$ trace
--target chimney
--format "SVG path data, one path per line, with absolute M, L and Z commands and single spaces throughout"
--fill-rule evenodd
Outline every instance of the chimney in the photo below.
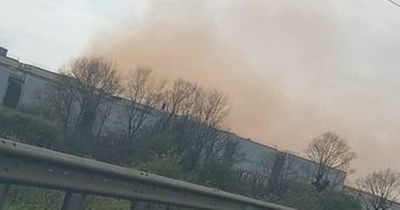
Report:
M 0 47 L 0 56 L 2 56 L 6 57 L 7 55 L 8 50 L 2 47 Z

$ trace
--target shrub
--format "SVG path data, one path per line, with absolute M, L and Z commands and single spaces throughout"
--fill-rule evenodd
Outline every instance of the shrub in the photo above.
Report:
M 0 137 L 18 141 L 20 142 L 51 149 L 59 149 L 62 143 L 60 132 L 59 128 L 52 122 L 45 119 L 41 117 L 23 113 L 19 111 L 3 107 L 0 106 Z
M 10 191 L 6 206 L 8 210 L 46 210 L 61 209 L 62 202 L 64 197 L 64 192 L 54 190 L 50 190 L 37 188 L 17 186 L 11 186 Z
M 275 202 L 301 210 L 361 210 L 362 208 L 360 202 L 352 196 L 348 195 L 341 191 L 327 190 L 321 193 L 318 192 L 316 188 L 310 185 L 302 184 L 294 182 L 290 182 L 285 183 L 284 191 L 282 194 L 275 197 L 270 197 L 268 200 L 272 202 Z
M 151 160 L 146 162 L 147 163 L 140 163 L 136 165 L 135 164 L 135 168 L 152 173 L 159 175 L 177 179 L 180 178 L 180 168 L 177 156 L 175 155 L 155 155 Z
M 342 192 L 334 191 L 330 190 L 321 194 L 320 201 L 321 206 L 323 210 L 338 210 L 336 209 L 345 210 L 358 210 L 362 209 L 360 202 L 357 199 L 350 195 L 348 195 Z
M 286 184 L 286 189 L 282 195 L 277 198 L 276 202 L 295 208 L 299 210 L 321 210 L 319 203 L 319 200 L 318 193 L 313 186 L 301 184 L 293 182 L 290 182 Z

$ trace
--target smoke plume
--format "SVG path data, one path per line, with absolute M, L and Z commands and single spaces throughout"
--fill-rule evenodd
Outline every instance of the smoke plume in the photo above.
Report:
M 233 131 L 246 138 L 251 138 L 259 142 L 301 152 L 312 138 L 326 131 L 333 131 L 347 139 L 358 154 L 358 159 L 353 163 L 358 175 L 384 167 L 399 167 L 396 163 L 396 153 L 400 148 L 396 140 L 399 136 L 398 120 L 399 95 L 393 91 L 400 88 L 393 79 L 400 76 L 395 70 L 397 61 L 394 55 L 399 54 L 400 50 L 389 46 L 400 42 L 387 34 L 389 32 L 398 37 L 400 31 L 391 31 L 390 18 L 372 10 L 385 11 L 380 7 L 373 8 L 357 0 L 334 0 L 317 2 L 310 0 L 295 1 L 289 0 L 252 1 L 242 0 L 223 1 L 203 0 L 194 1 L 174 0 L 170 1 L 152 0 L 146 5 L 144 14 L 141 18 L 99 37 L 90 49 L 88 53 L 110 57 L 126 72 L 134 70 L 138 66 L 150 66 L 160 77 L 172 80 L 180 77 L 206 86 L 219 88 L 229 94 L 232 106 L 228 123 Z M 378 36 L 375 31 L 383 31 L 383 35 Z M 400 13 L 396 17 L 399 24 Z

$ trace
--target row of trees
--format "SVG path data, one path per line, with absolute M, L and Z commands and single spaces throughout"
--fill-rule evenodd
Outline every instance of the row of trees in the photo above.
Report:
M 242 160 L 239 145 L 231 140 L 223 130 L 226 130 L 224 120 L 229 111 L 228 97 L 218 90 L 205 88 L 185 80 L 179 79 L 171 83 L 156 79 L 149 68 L 139 68 L 122 79 L 115 65 L 103 58 L 82 57 L 75 60 L 64 70 L 64 76 L 60 77 L 55 85 L 37 96 L 43 115 L 52 120 L 58 122 L 63 132 L 65 143 L 60 149 L 65 151 L 131 167 L 136 167 L 163 175 L 179 178 L 223 189 L 242 193 L 259 198 L 268 198 L 273 195 L 282 197 L 290 188 L 286 186 L 287 180 L 283 173 L 290 164 L 285 163 L 285 157 L 265 157 L 261 159 L 260 166 L 252 180 L 252 186 L 244 191 L 236 182 L 234 164 Z M 313 172 L 314 179 L 312 183 L 318 195 L 329 191 L 331 184 L 327 179 L 333 167 L 349 171 L 351 162 L 356 156 L 344 139 L 333 133 L 329 132 L 314 139 L 307 147 L 306 155 L 318 165 Z M 386 201 L 393 199 L 392 192 L 397 192 L 394 186 L 390 188 L 391 192 L 382 195 L 373 187 L 365 187 L 378 181 L 375 174 L 359 181 L 362 190 L 374 189 L 371 193 Z M 118 121 L 123 124 L 121 132 L 106 128 L 114 125 L 107 124 L 117 101 L 121 113 Z M 387 202 L 378 201 L 382 204 L 377 209 L 382 209 Z
M 118 70 L 111 62 L 101 58 L 82 57 L 75 60 L 64 71 L 64 76 L 60 77 L 57 83 L 44 94 L 39 94 L 39 100 L 47 113 L 50 109 L 50 115 L 62 122 L 62 126 L 65 133 L 79 133 L 94 134 L 101 133 L 104 123 L 110 115 L 111 108 L 117 100 L 125 104 L 124 111 L 127 116 L 124 135 L 128 138 L 133 138 L 137 137 L 150 116 L 154 116 L 154 112 L 160 109 L 166 113 L 160 126 L 161 130 L 166 130 L 179 124 L 192 122 L 210 128 L 223 129 L 223 122 L 228 112 L 228 97 L 223 93 L 215 89 L 207 89 L 183 79 L 179 79 L 170 84 L 165 81 L 157 81 L 149 68 L 138 68 L 123 79 L 117 74 Z M 93 130 L 96 123 L 98 123 L 96 131 Z M 76 111 L 78 116 L 73 116 Z
M 183 79 L 178 79 L 170 83 L 161 80 L 157 80 L 150 69 L 140 67 L 123 78 L 119 75 L 117 67 L 110 62 L 103 58 L 82 57 L 75 60 L 64 70 L 64 75 L 60 77 L 52 87 L 38 95 L 39 106 L 43 114 L 52 120 L 59 122 L 65 136 L 67 148 L 61 148 L 75 154 L 86 155 L 117 164 L 130 166 L 136 164 L 143 165 L 143 161 L 160 161 L 172 155 L 181 167 L 180 172 L 187 179 L 198 182 L 210 182 L 210 168 L 222 168 L 230 170 L 238 149 L 237 144 L 227 139 L 227 135 L 222 131 L 226 129 L 224 125 L 224 120 L 229 111 L 228 97 L 223 93 L 215 89 L 208 89 Z M 150 151 L 145 149 L 149 143 L 164 144 L 163 148 Z M 113 112 L 114 117 L 119 116 L 118 120 L 110 121 Z M 164 138 L 172 139 L 166 145 Z

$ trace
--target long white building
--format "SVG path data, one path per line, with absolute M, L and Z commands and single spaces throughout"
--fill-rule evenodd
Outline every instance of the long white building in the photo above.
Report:
M 283 174 L 288 178 L 307 183 L 311 183 L 313 174 L 317 167 L 317 164 L 305 158 L 290 152 L 285 152 L 276 148 L 261 144 L 251 140 L 240 137 L 232 133 L 226 133 L 232 141 L 236 141 L 240 144 L 241 152 L 245 155 L 244 160 L 237 165 L 239 181 L 247 182 L 263 167 L 270 167 L 271 175 L 279 169 L 279 174 Z M 38 95 L 49 87 L 60 75 L 34 66 L 22 63 L 15 59 L 8 57 L 6 49 L 0 47 L 0 103 L 5 106 L 18 109 L 19 108 L 28 107 L 35 103 Z M 105 129 L 118 129 L 122 130 L 125 129 L 126 115 L 124 111 L 124 106 L 126 106 L 126 100 L 122 99 L 112 108 L 110 117 L 107 119 Z M 338 189 L 342 189 L 346 176 L 346 172 L 336 169 L 332 169 L 327 180 Z M 161 113 L 156 110 L 155 113 Z

